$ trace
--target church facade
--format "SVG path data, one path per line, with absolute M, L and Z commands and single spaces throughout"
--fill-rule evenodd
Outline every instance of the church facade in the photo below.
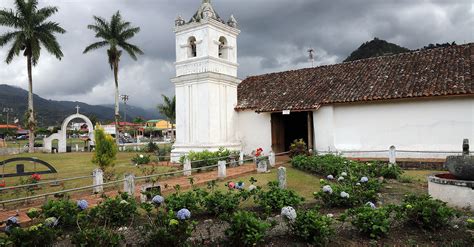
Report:
M 453 152 L 459 152 L 463 138 L 474 140 L 474 43 L 427 50 L 421 50 L 396 55 L 372 58 L 332 65 L 248 77 L 242 81 L 237 78 L 237 37 L 239 33 L 236 19 L 232 15 L 227 22 L 222 20 L 213 8 L 209 0 L 204 0 L 195 15 L 187 23 L 179 16 L 176 21 L 176 77 L 172 80 L 176 85 L 177 115 L 177 137 L 172 154 L 174 160 L 190 151 L 213 150 L 222 147 L 250 153 L 260 146 L 266 152 L 273 151 L 277 153 L 287 151 L 291 142 L 296 139 L 303 139 L 312 150 L 320 152 L 343 152 L 346 156 L 361 157 L 385 157 L 390 146 L 396 146 L 398 157 L 431 158 L 445 157 Z

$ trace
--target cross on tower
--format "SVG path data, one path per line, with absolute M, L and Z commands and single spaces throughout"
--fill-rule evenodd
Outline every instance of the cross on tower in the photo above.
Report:
M 75 107 L 77 111 L 76 115 L 77 114 L 79 114 L 79 110 L 80 108 L 77 104 L 76 107 Z

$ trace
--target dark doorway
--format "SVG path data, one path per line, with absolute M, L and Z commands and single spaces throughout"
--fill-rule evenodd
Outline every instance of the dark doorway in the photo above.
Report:
M 293 141 L 297 139 L 303 139 L 307 144 L 309 148 L 312 148 L 312 139 L 313 131 L 312 116 L 312 112 L 292 112 L 286 116 L 281 113 L 272 113 L 271 117 L 272 131 L 272 147 L 273 151 L 277 153 L 282 152 L 289 151 L 290 146 Z

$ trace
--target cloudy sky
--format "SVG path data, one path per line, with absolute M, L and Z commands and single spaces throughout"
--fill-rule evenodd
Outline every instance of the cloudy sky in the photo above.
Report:
M 459 44 L 474 42 L 474 9 L 473 0 L 253 0 L 212 0 L 214 7 L 221 17 L 226 19 L 233 13 L 242 31 L 238 40 L 239 77 L 305 67 L 309 66 L 306 50 L 311 47 L 316 50 L 316 64 L 333 64 L 341 61 L 362 43 L 378 37 L 414 50 L 430 43 L 455 42 Z M 65 56 L 60 62 L 43 51 L 39 64 L 33 71 L 34 92 L 48 99 L 80 101 L 92 104 L 113 104 L 113 78 L 106 57 L 106 49 L 95 51 L 86 55 L 82 54 L 83 49 L 94 40 L 93 33 L 85 27 L 92 22 L 93 15 L 109 18 L 115 11 L 120 10 L 125 19 L 140 27 L 141 31 L 132 41 L 146 53 L 136 62 L 126 56 L 122 58 L 119 78 L 120 92 L 131 96 L 128 103 L 150 109 L 162 100 L 160 94 L 173 95 L 173 84 L 168 80 L 174 76 L 174 19 L 179 14 L 187 19 L 192 16 L 202 0 L 39 0 L 41 6 L 51 5 L 59 7 L 59 12 L 51 19 L 60 23 L 68 32 L 58 37 Z M 8 84 L 27 88 L 26 60 L 22 57 L 17 58 L 9 65 L 3 63 L 8 48 L 4 47 L 0 49 L 0 84 Z M 0 0 L 0 8 L 13 8 L 13 0 Z M 0 34 L 6 30 L 0 27 Z

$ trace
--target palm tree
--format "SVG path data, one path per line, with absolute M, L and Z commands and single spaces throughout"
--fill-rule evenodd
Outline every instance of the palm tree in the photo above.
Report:
M 173 129 L 173 124 L 175 123 L 176 115 L 176 98 L 174 95 L 172 99 L 171 99 L 165 95 L 162 95 L 164 103 L 157 106 L 159 112 L 166 117 L 167 117 L 171 124 L 171 128 Z M 171 139 L 173 140 L 173 131 L 172 133 L 171 131 L 172 135 Z
M 92 25 L 87 26 L 89 29 L 95 32 L 95 37 L 101 39 L 101 40 L 90 45 L 85 48 L 84 53 L 107 46 L 109 47 L 107 50 L 108 60 L 111 70 L 113 70 L 115 83 L 115 129 L 116 143 L 119 144 L 119 140 L 118 123 L 120 118 L 119 111 L 119 99 L 118 76 L 119 64 L 122 51 L 118 48 L 121 48 L 127 52 L 133 60 L 137 60 L 137 54 L 143 55 L 143 53 L 141 49 L 135 45 L 128 43 L 127 40 L 132 38 L 140 31 L 140 27 L 132 27 L 130 22 L 123 21 L 119 11 L 117 11 L 111 18 L 110 22 L 108 22 L 104 19 L 100 17 L 94 16 L 93 17 L 96 23 Z
M 35 125 L 36 126 L 34 109 L 33 104 L 33 93 L 32 66 L 36 66 L 39 60 L 42 46 L 50 53 L 60 60 L 63 56 L 61 48 L 54 35 L 56 33 L 62 34 L 66 32 L 58 23 L 46 20 L 59 10 L 55 7 L 46 7 L 38 9 L 38 0 L 15 0 L 15 6 L 16 12 L 11 9 L 6 9 L 0 10 L 0 25 L 14 29 L 14 30 L 5 33 L 0 36 L 0 48 L 12 41 L 12 44 L 5 60 L 9 65 L 15 56 L 19 56 L 21 51 L 26 58 L 27 62 L 28 80 L 29 89 L 28 94 L 28 112 L 27 112 L 29 135 L 29 152 L 34 152 Z

